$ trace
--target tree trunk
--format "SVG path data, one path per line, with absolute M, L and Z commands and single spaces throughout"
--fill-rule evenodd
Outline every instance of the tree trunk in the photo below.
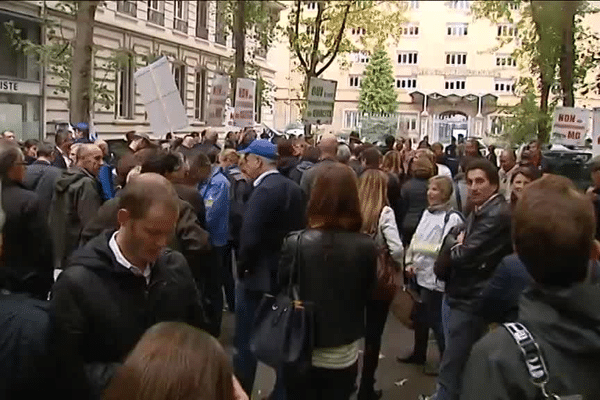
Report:
M 549 129 L 547 120 L 549 107 L 548 108 L 550 90 L 552 84 L 542 77 L 540 77 L 541 83 L 540 109 L 541 115 L 539 119 L 537 124 L 538 132 L 538 139 L 543 142 L 547 142 L 549 138 Z
M 85 122 L 89 123 L 92 90 L 92 82 L 94 69 L 92 65 L 93 43 L 93 30 L 95 13 L 100 1 L 81 1 L 77 3 L 76 20 L 76 31 L 73 49 L 73 60 L 70 99 L 70 121 L 74 123 Z
M 236 0 L 236 6 L 234 14 L 234 29 L 233 34 L 235 53 L 235 57 L 234 78 L 232 83 L 233 93 L 233 102 L 235 106 L 235 96 L 237 84 L 237 78 L 245 78 L 245 37 L 246 33 L 245 18 L 245 0 Z
M 562 1 L 563 6 L 562 11 L 563 20 L 562 27 L 562 38 L 560 64 L 560 74 L 562 97 L 563 106 L 568 107 L 575 107 L 574 89 L 575 46 L 574 30 L 575 22 L 575 15 L 580 1 Z

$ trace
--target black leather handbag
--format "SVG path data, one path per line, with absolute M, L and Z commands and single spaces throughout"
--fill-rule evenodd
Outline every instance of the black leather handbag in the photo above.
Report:
M 276 296 L 265 294 L 255 314 L 250 343 L 250 348 L 258 360 L 274 368 L 284 367 L 294 369 L 298 371 L 305 371 L 311 366 L 314 329 L 314 308 L 312 304 L 306 303 L 299 299 L 298 272 L 301 263 L 299 255 L 300 243 L 304 231 L 292 233 L 299 236 L 295 242 L 294 257 L 290 267 L 290 274 L 287 287 L 283 287 L 281 293 Z

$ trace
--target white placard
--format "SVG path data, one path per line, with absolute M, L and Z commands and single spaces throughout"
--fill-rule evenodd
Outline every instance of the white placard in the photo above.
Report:
M 576 146 L 585 146 L 585 137 L 589 128 L 590 110 L 580 108 L 558 107 L 555 109 L 552 127 L 552 143 L 556 144 Z
M 41 87 L 40 83 L 24 81 L 7 79 L 0 79 L 0 93 L 16 93 L 21 94 L 34 95 L 38 96 L 41 95 Z
M 593 114 L 592 139 L 592 152 L 594 156 L 600 155 L 600 108 L 593 108 Z
M 234 125 L 241 128 L 254 126 L 254 117 L 255 91 L 256 83 L 253 79 L 237 78 L 234 118 Z
M 324 124 L 332 124 L 337 84 L 337 81 L 319 79 L 311 76 L 307 100 L 307 106 L 304 118 L 305 123 L 321 125 Z
M 136 71 L 134 76 L 141 99 L 145 107 L 153 134 L 160 137 L 170 132 L 174 132 L 188 127 L 189 123 L 188 118 L 172 73 L 168 61 L 166 57 L 163 57 L 153 63 Z
M 213 80 L 209 98 L 207 124 L 210 126 L 223 126 L 224 122 L 224 115 L 226 108 L 226 101 L 229 94 L 229 77 L 225 75 L 215 75 Z

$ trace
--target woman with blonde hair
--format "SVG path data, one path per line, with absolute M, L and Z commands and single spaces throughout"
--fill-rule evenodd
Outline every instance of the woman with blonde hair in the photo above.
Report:
M 452 180 L 448 177 L 439 175 L 429 179 L 427 193 L 428 208 L 424 211 L 408 248 L 406 259 L 406 275 L 416 277 L 417 285 L 422 301 L 417 313 L 414 330 L 414 348 L 411 356 L 398 361 L 420 365 L 425 364 L 427 351 L 429 328 L 433 329 L 440 353 L 440 359 L 445 349 L 445 342 L 442 324 L 441 310 L 443 296 L 445 288 L 443 282 L 439 281 L 435 275 L 433 267 L 445 237 L 452 228 L 462 223 L 463 219 L 460 213 L 451 210 L 450 201 L 453 190 Z
M 383 158 L 383 162 L 382 169 L 386 172 L 395 174 L 398 178 L 401 184 L 404 180 L 404 169 L 402 163 L 402 158 L 400 152 L 394 150 L 386 153 Z
M 404 251 L 396 223 L 394 212 L 388 203 L 387 186 L 388 177 L 382 170 L 368 169 L 361 176 L 359 182 L 359 194 L 362 223 L 361 231 L 374 237 L 378 248 L 386 248 L 395 264 L 397 271 L 401 268 Z M 375 380 L 374 376 L 378 363 L 382 335 L 385 325 L 391 301 L 380 300 L 373 298 L 368 303 L 366 309 L 366 323 L 365 346 L 363 360 L 363 367 L 360 388 L 358 395 L 358 400 L 369 400 L 381 398 L 381 391 L 374 391 Z
M 129 355 L 112 380 L 104 395 L 104 400 L 248 400 L 233 374 L 229 358 L 217 340 L 208 333 L 181 322 L 161 322 L 149 328 Z

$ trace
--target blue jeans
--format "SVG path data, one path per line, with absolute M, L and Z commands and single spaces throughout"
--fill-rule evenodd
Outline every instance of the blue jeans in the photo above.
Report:
M 250 291 L 245 289 L 245 284 L 241 281 L 237 281 L 235 291 L 236 296 L 235 301 L 236 310 L 235 339 L 236 350 L 233 361 L 235 374 L 243 388 L 250 398 L 252 395 L 257 365 L 257 360 L 250 348 L 250 342 L 255 313 L 263 296 L 263 292 Z M 271 400 L 286 400 L 284 381 L 283 383 L 283 374 L 278 371 L 276 383 Z
M 443 334 L 444 332 L 445 347 L 449 346 L 448 345 L 449 330 L 448 325 L 451 311 L 449 305 L 448 306 L 447 296 L 448 295 L 444 294 L 442 302 L 441 311 L 442 324 Z

